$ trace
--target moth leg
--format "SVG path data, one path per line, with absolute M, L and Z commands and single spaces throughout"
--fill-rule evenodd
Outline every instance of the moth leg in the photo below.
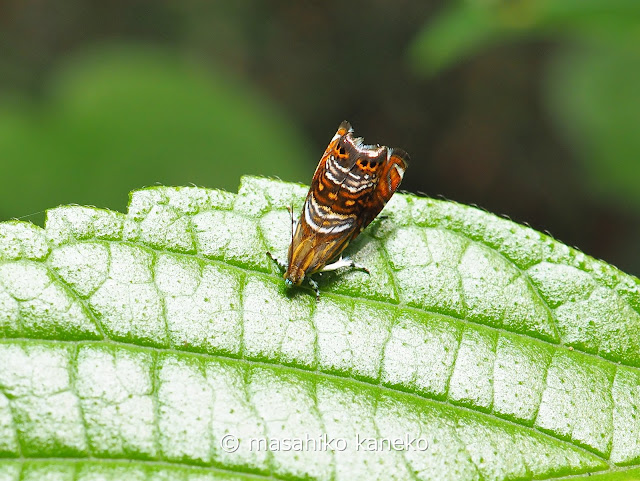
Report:
M 270 257 L 271 260 L 275 262 L 282 271 L 286 271 L 287 269 L 287 265 L 279 260 L 268 251 L 267 250 L 266 255 Z
M 369 271 L 366 267 L 356 264 L 353 260 L 341 257 L 337 261 L 324 267 L 321 272 L 332 271 L 342 268 L 350 268 L 363 271 L 370 275 Z
M 314 290 L 316 294 L 316 301 L 319 301 L 320 299 L 320 292 L 319 287 L 317 282 L 310 277 L 307 277 L 308 282 L 310 285 Z

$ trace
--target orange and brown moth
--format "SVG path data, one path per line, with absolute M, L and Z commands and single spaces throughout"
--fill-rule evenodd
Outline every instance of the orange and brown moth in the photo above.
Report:
M 344 267 L 353 267 L 367 270 L 340 256 L 344 250 L 376 217 L 400 185 L 408 162 L 408 155 L 404 150 L 377 145 L 366 145 L 362 138 L 354 137 L 351 125 L 344 120 L 327 147 L 317 167 L 299 219 L 288 251 L 288 261 L 284 277 L 288 286 L 299 285 L 306 278 L 319 297 L 318 284 L 308 276 L 315 273 L 334 270 Z

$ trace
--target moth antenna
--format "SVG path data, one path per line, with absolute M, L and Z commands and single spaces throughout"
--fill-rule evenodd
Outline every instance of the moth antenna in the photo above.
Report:
M 288 208 L 290 214 L 291 226 L 291 241 L 293 241 L 294 233 L 294 223 L 293 208 L 293 204 L 291 204 Z

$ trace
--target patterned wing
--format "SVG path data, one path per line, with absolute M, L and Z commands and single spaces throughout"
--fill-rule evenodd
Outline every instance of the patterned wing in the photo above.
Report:
M 343 122 L 325 152 L 314 175 L 311 188 L 307 197 L 303 214 L 304 219 L 311 228 L 315 237 L 319 237 L 325 240 L 343 238 L 355 230 L 358 224 L 359 209 L 343 194 L 352 190 L 355 196 L 362 191 L 360 177 L 355 168 L 359 153 L 352 141 L 352 129 L 348 122 Z
M 377 185 L 375 189 L 371 194 L 361 214 L 362 224 L 359 230 L 362 230 L 368 226 L 380 212 L 398 188 L 402 180 L 409 161 L 409 156 L 403 149 L 388 149 L 387 159 L 381 163 L 377 169 Z
M 337 258 L 346 247 L 377 215 L 398 187 L 406 168 L 407 153 L 382 146 L 365 145 L 362 138 L 354 138 L 350 124 L 345 121 L 341 125 L 326 150 L 315 172 L 289 251 L 289 267 L 285 277 L 295 284 L 303 277 L 303 273 L 308 274 L 319 271 L 328 263 Z
M 330 260 L 338 255 L 379 213 L 398 187 L 407 166 L 408 155 L 400 149 L 390 149 L 384 146 L 364 144 L 363 138 L 354 138 L 352 128 L 347 122 L 343 122 L 326 150 L 314 176 L 311 190 L 307 199 L 306 222 L 315 228 L 315 236 L 334 245 L 327 253 Z

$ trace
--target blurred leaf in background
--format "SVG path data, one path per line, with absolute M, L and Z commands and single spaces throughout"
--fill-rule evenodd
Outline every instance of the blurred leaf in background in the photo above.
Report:
M 553 113 L 558 129 L 564 133 L 584 164 L 588 184 L 603 202 L 617 202 L 624 207 L 640 212 L 640 49 L 640 38 L 635 43 L 636 51 L 626 48 L 614 49 L 597 46 L 586 48 L 568 49 L 558 54 L 550 66 L 546 93 L 549 110 Z
M 468 1 L 449 6 L 425 27 L 414 44 L 411 52 L 414 65 L 424 73 L 433 74 L 489 46 L 512 43 L 523 38 L 543 38 L 560 44 L 548 64 L 542 95 L 558 130 L 572 147 L 582 165 L 582 174 L 594 194 L 599 196 L 602 203 L 618 202 L 625 209 L 631 209 L 640 214 L 640 137 L 638 130 L 640 119 L 640 2 L 633 0 L 538 0 L 512 1 Z
M 40 102 L 13 92 L 0 99 L 0 150 L 2 158 L 2 175 L 0 179 L 0 218 L 25 216 L 62 203 L 90 204 L 124 210 L 127 192 L 137 188 L 155 183 L 173 185 L 201 184 L 235 191 L 242 173 L 285 176 L 288 180 L 303 181 L 309 174 L 302 159 L 313 157 L 302 134 L 274 105 L 248 85 L 227 76 L 220 70 L 206 69 L 169 52 L 152 47 L 105 45 L 86 50 L 62 64 L 48 84 L 48 88 Z M 39 223 L 45 214 L 28 218 Z

